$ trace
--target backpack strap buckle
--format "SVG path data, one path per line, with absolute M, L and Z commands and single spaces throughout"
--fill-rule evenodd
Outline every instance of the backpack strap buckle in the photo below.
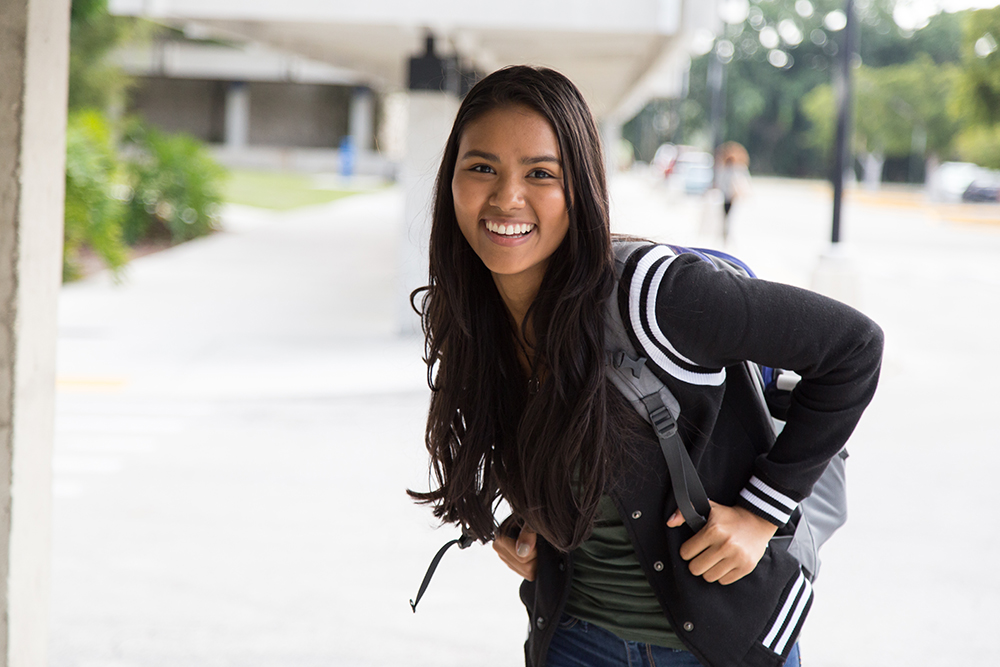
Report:
M 636 359 L 632 359 L 623 351 L 618 351 L 613 353 L 612 357 L 612 361 L 615 368 L 620 369 L 623 365 L 630 370 L 635 378 L 640 378 L 641 371 L 646 362 L 646 358 L 641 356 Z
M 666 407 L 660 398 L 656 394 L 651 396 L 643 397 L 643 403 L 645 404 L 654 429 L 659 439 L 671 438 L 676 434 L 678 429 L 676 421 L 674 417 Z

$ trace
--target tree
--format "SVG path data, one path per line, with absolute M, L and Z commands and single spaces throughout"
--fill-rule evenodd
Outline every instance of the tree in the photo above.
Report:
M 126 43 L 148 39 L 157 29 L 154 24 L 132 18 L 114 17 L 108 13 L 107 0 L 73 0 L 71 7 L 69 81 L 69 108 L 73 110 L 91 108 L 106 111 L 124 106 L 125 97 L 133 81 L 120 67 L 109 61 L 108 56 L 114 49 Z
M 803 103 L 810 91 L 829 84 L 840 50 L 843 0 L 751 0 L 745 21 L 727 26 L 720 38 L 733 46 L 728 69 L 724 139 L 739 141 L 749 149 L 755 171 L 804 176 L 828 175 L 827 145 L 817 143 L 813 126 L 817 114 L 807 114 Z M 904 65 L 922 57 L 934 65 L 956 64 L 960 59 L 961 14 L 939 14 L 930 18 L 925 26 L 912 32 L 902 29 L 894 21 L 895 0 L 855 0 L 860 35 L 859 44 L 860 62 L 871 68 Z M 683 104 L 658 103 L 658 109 L 647 118 L 670 116 L 672 122 L 658 124 L 665 130 L 653 132 L 655 139 L 649 139 L 649 130 L 640 133 L 647 148 L 669 138 L 675 141 L 702 142 L 707 149 L 709 93 L 706 83 L 709 60 L 717 56 L 711 53 L 693 60 L 690 72 L 690 92 Z M 948 134 L 947 130 L 931 128 L 928 120 L 928 145 L 941 154 L 948 153 L 948 146 L 939 147 L 936 137 Z M 898 131 L 909 147 L 914 137 L 909 124 Z M 832 95 L 826 99 L 832 114 Z
M 967 128 L 956 138 L 956 153 L 965 161 L 972 162 L 985 167 L 1000 170 L 1000 126 L 988 127 L 979 125 Z
M 74 0 L 71 9 L 71 36 L 64 242 L 64 280 L 71 280 L 81 275 L 79 257 L 83 247 L 90 247 L 118 277 L 128 257 L 127 244 L 134 244 L 153 236 L 165 237 L 176 243 L 211 232 L 217 222 L 220 199 L 220 184 L 225 172 L 211 158 L 199 142 L 190 137 L 165 135 L 143 126 L 137 119 L 121 119 L 116 112 L 125 107 L 125 99 L 132 81 L 108 56 L 112 51 L 130 41 L 146 39 L 160 28 L 139 20 L 109 16 L 106 0 Z M 124 139 L 126 151 L 120 150 Z
M 892 18 L 888 18 L 869 30 L 863 29 L 859 47 L 859 54 L 863 63 L 870 67 L 882 67 L 904 64 L 917 58 L 924 54 L 930 57 L 936 64 L 957 63 L 961 61 L 961 46 L 964 12 L 955 13 L 941 12 L 929 18 L 926 25 L 913 32 L 906 31 L 896 26 Z
M 68 116 L 66 172 L 66 190 L 64 228 L 63 275 L 64 281 L 77 279 L 81 273 L 79 258 L 81 248 L 86 245 L 93 249 L 118 279 L 120 270 L 127 260 L 127 249 L 123 240 L 123 227 L 126 209 L 122 201 L 111 195 L 124 179 L 109 123 L 103 115 L 93 110 L 73 111 Z
M 811 126 L 802 105 L 804 97 L 815 88 L 829 83 L 839 54 L 843 23 L 842 0 L 756 0 L 750 4 L 745 22 L 728 26 L 721 38 L 732 44 L 732 58 L 728 65 L 728 82 L 725 138 L 743 143 L 749 149 L 755 170 L 790 175 L 817 175 L 826 173 L 825 148 L 819 149 L 810 139 Z M 932 30 L 932 35 L 924 37 L 924 32 L 908 33 L 900 29 L 892 18 L 895 0 L 856 0 L 855 5 L 860 32 L 861 58 L 881 64 L 890 57 L 912 60 L 913 54 L 925 48 L 933 58 L 952 58 L 936 33 L 947 34 L 945 22 L 932 21 L 925 30 Z M 700 109 L 707 109 L 709 93 L 705 84 L 709 59 L 716 56 L 712 53 L 697 59 L 692 63 L 690 97 Z M 703 115 L 689 123 L 688 127 L 704 127 L 708 119 Z
M 1000 7 L 968 12 L 965 18 L 962 45 L 962 60 L 963 68 L 957 100 L 966 110 L 971 121 L 986 126 L 991 126 L 1000 123 L 1000 33 Z
M 881 170 L 886 157 L 904 158 L 916 155 L 932 161 L 950 157 L 953 152 L 955 139 L 960 127 L 960 121 L 950 110 L 947 101 L 953 96 L 959 74 L 958 68 L 952 64 L 936 65 L 929 55 L 924 54 L 911 63 L 879 68 L 861 67 L 856 70 L 854 149 L 866 167 L 866 183 L 877 184 L 881 179 Z M 832 146 L 834 118 L 833 92 L 829 84 L 815 88 L 806 96 L 803 105 L 813 127 L 809 141 L 820 151 Z
M 958 79 L 957 92 L 954 98 L 953 112 L 964 120 L 964 127 L 956 142 L 959 155 L 965 160 L 989 167 L 1000 169 L 1000 46 L 1000 7 L 967 13 L 965 18 L 962 40 L 962 71 Z

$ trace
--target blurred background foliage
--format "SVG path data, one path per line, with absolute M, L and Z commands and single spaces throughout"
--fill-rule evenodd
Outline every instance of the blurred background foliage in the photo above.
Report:
M 141 119 L 122 116 L 133 81 L 110 57 L 116 48 L 126 44 L 152 39 L 160 28 L 143 20 L 109 16 L 106 0 L 72 0 L 70 36 L 69 113 L 67 132 L 66 199 L 63 276 L 66 281 L 82 276 L 82 253 L 96 255 L 118 280 L 133 248 L 147 244 L 177 243 L 210 233 L 216 227 L 226 171 L 213 160 L 203 144 L 190 136 L 165 134 L 145 125 Z
M 64 276 L 68 281 L 81 275 L 81 256 L 97 257 L 118 276 L 129 256 L 152 244 L 173 244 L 210 233 L 217 224 L 219 207 L 227 187 L 227 173 L 211 157 L 205 146 L 189 136 L 166 134 L 124 115 L 133 81 L 112 59 L 117 48 L 154 39 L 166 29 L 139 19 L 109 16 L 106 0 L 72 0 Z M 835 119 L 833 79 L 844 33 L 843 0 L 753 0 L 692 60 L 684 99 L 658 100 L 646 106 L 623 130 L 640 160 L 649 161 L 664 141 L 711 149 L 709 69 L 712 59 L 723 61 L 726 85 L 722 140 L 735 140 L 747 147 L 755 173 L 800 177 L 828 177 Z M 860 171 L 869 180 L 921 182 L 939 162 L 958 159 L 1000 169 L 1000 8 L 937 14 L 919 26 L 901 28 L 896 0 L 855 0 L 859 38 L 855 69 L 854 149 Z M 343 193 L 317 191 L 313 183 L 273 182 L 270 195 L 253 176 L 237 173 L 227 188 L 250 204 L 277 208 L 329 200 Z
M 917 29 L 904 29 L 895 21 L 896 0 L 856 0 L 859 46 L 855 64 L 855 148 L 858 161 L 892 181 L 923 182 L 926 170 L 945 160 L 965 160 L 998 169 L 1000 161 L 1000 8 L 937 14 Z M 797 177 L 828 177 L 836 111 L 832 81 L 843 37 L 841 0 L 758 0 L 751 2 L 745 19 L 726 26 L 715 47 L 724 40 L 732 46 L 722 50 L 726 71 L 726 101 L 723 140 L 736 140 L 748 148 L 754 172 Z M 666 141 L 710 149 L 708 69 L 716 49 L 692 60 L 686 99 L 653 102 L 624 128 L 640 159 L 649 161 L 659 144 Z
M 64 232 L 63 281 L 80 277 L 80 252 L 84 245 L 88 246 L 116 273 L 127 261 L 128 251 L 123 239 L 123 227 L 126 211 L 124 203 L 112 195 L 116 186 L 123 181 L 124 175 L 113 139 L 110 124 L 104 115 L 94 110 L 84 110 L 71 113 L 68 121 L 67 136 L 65 215 Z

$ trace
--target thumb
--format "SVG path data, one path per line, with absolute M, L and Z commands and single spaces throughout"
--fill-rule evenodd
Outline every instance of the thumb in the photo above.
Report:
M 685 521 L 679 507 L 670 517 L 667 522 L 667 526 L 672 528 L 684 525 Z M 709 499 L 710 507 L 712 509 L 719 506 L 716 502 Z
M 519 558 L 523 558 L 527 557 L 535 547 L 537 534 L 529 528 L 523 527 L 521 530 L 516 543 L 516 552 Z

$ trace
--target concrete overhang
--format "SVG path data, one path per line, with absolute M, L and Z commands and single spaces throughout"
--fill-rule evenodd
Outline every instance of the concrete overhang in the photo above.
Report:
M 490 6 L 476 6 L 464 0 L 370 0 L 366 2 L 331 2 L 320 0 L 111 0 L 108 5 L 114 14 L 138 16 L 207 34 L 255 42 L 357 73 L 371 85 L 384 90 L 405 90 L 408 58 L 423 53 L 426 34 L 434 34 L 440 55 L 457 55 L 464 66 L 488 72 L 507 64 L 522 63 L 550 66 L 566 74 L 582 89 L 598 118 L 622 121 L 634 114 L 649 98 L 678 96 L 687 60 L 687 46 L 695 29 L 709 26 L 715 1 L 675 0 L 583 0 L 539 3 L 535 0 L 510 0 Z

